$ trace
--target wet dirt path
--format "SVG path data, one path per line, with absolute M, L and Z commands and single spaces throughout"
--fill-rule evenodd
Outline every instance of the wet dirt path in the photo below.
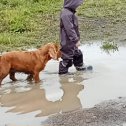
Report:
M 96 43 L 91 45 L 90 44 L 84 45 L 80 47 L 84 54 L 85 64 L 90 64 L 94 67 L 93 71 L 80 72 L 76 72 L 74 67 L 70 68 L 70 72 L 74 73 L 73 75 L 65 76 L 60 76 L 57 74 L 58 68 L 58 61 L 50 61 L 47 65 L 46 69 L 40 74 L 41 81 L 40 84 L 36 85 L 32 82 L 25 81 L 26 75 L 22 74 L 17 74 L 18 82 L 11 82 L 8 77 L 4 81 L 1 89 L 0 90 L 0 126 L 5 125 L 9 125 L 28 126 L 38 126 L 43 125 L 42 122 L 47 119 L 49 115 L 76 110 L 79 110 L 83 108 L 91 108 L 95 105 L 100 103 L 104 101 L 126 96 L 125 86 L 126 79 L 125 74 L 126 76 L 126 64 L 125 66 L 126 59 L 125 54 L 126 56 L 126 45 L 119 45 L 119 51 L 111 52 L 109 54 L 104 51 L 100 49 L 101 43 Z

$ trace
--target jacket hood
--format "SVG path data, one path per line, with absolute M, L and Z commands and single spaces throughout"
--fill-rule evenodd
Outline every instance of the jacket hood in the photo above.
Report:
M 78 7 L 82 4 L 84 0 L 64 0 L 64 8 L 69 8 L 73 10 L 76 10 L 77 8 Z

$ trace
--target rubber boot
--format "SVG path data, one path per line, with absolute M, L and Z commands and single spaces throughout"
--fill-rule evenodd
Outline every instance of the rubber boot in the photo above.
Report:
M 59 66 L 59 72 L 60 76 L 62 74 L 67 74 L 68 72 L 68 68 L 72 66 L 73 62 L 72 64 L 72 60 L 62 60 L 64 61 L 60 61 Z
M 93 67 L 89 65 L 90 66 L 85 66 L 83 62 L 83 55 L 81 51 L 82 50 L 75 50 L 75 54 L 73 58 L 73 63 L 77 71 L 81 71 L 92 70 L 93 68 Z
M 63 63 L 63 61 L 60 61 L 59 66 L 59 73 L 60 75 L 68 73 L 68 67 L 66 67 Z
M 89 70 L 93 70 L 93 67 L 91 65 L 87 66 L 82 65 L 84 66 L 76 66 L 76 70 L 79 71 L 84 71 Z

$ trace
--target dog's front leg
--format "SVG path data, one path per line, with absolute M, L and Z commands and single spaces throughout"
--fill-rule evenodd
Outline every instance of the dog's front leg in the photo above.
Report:
M 40 81 L 39 76 L 39 72 L 35 72 L 33 77 L 35 81 L 35 83 L 41 82 Z
M 33 74 L 29 74 L 31 75 L 28 75 L 27 80 L 28 81 L 32 81 L 33 77 Z
M 15 77 L 15 72 L 10 72 L 10 79 L 13 81 L 17 81 L 17 79 Z

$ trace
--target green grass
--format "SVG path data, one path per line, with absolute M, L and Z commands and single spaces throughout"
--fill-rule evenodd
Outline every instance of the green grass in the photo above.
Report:
M 0 51 L 7 51 L 15 49 L 21 49 L 35 47 L 39 46 L 47 42 L 54 41 L 59 41 L 59 15 L 63 4 L 63 0 L 0 0 Z M 113 23 L 113 24 L 121 20 L 126 21 L 126 9 L 126 1 L 124 0 L 85 0 L 85 2 L 78 10 L 78 14 L 80 17 L 91 18 L 103 18 L 101 19 L 112 17 L 114 18 Z M 80 29 L 82 34 L 85 30 L 92 30 L 91 26 L 86 26 L 85 29 Z M 95 36 L 96 33 L 93 33 L 93 35 Z
M 14 48 L 28 48 L 32 46 L 38 46 L 48 41 L 56 41 L 58 37 L 58 26 L 56 17 L 58 14 L 56 13 L 59 13 L 61 6 L 61 2 L 58 1 L 60 0 L 1 0 L 0 3 L 0 44 L 1 50 L 10 50 Z
M 101 47 L 101 49 L 102 49 L 106 52 L 108 53 L 118 51 L 118 47 L 119 48 L 117 44 L 118 43 L 113 42 L 109 41 L 111 42 L 108 41 L 107 41 L 103 42 L 103 43 Z

